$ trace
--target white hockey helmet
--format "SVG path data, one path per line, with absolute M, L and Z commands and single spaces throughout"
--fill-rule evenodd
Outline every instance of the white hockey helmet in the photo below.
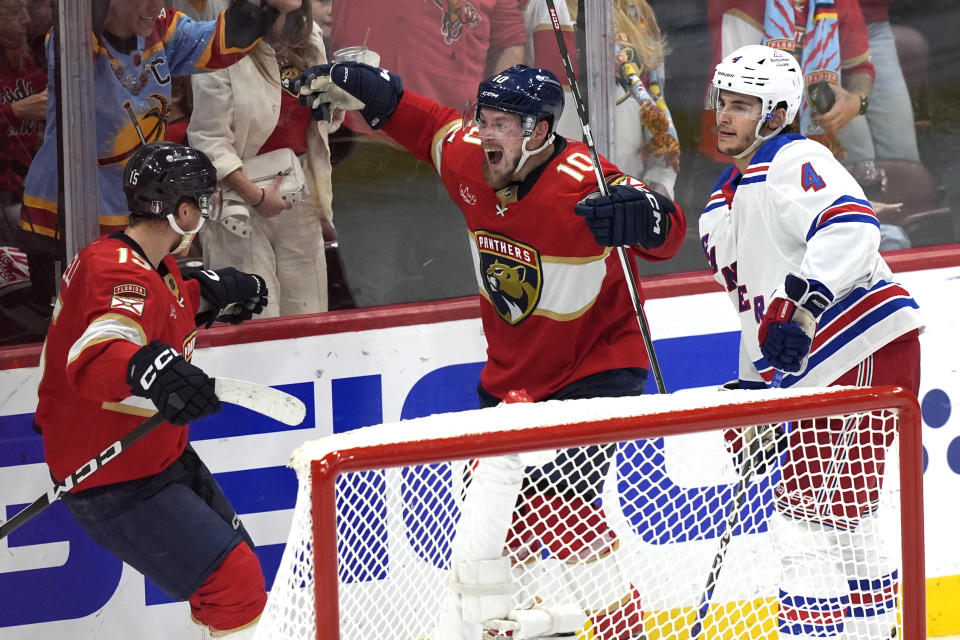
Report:
M 734 51 L 717 64 L 705 106 L 708 110 L 716 110 L 720 91 L 724 90 L 757 97 L 761 100 L 760 120 L 757 125 L 757 139 L 751 147 L 735 157 L 741 157 L 754 149 L 761 143 L 777 134 L 780 130 L 794 120 L 803 101 L 803 73 L 797 61 L 790 53 L 762 45 L 746 45 Z M 783 124 L 769 135 L 760 137 L 760 130 L 765 122 L 772 118 L 772 114 L 780 103 L 786 104 L 786 116 Z

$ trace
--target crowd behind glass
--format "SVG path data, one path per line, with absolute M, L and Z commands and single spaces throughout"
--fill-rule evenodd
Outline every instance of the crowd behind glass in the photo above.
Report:
M 281 83 L 306 67 L 348 55 L 340 50 L 365 44 L 382 66 L 402 76 L 405 88 L 461 109 L 475 95 L 478 81 L 517 62 L 548 68 L 565 79 L 544 0 L 305 0 L 245 61 L 215 73 L 172 77 L 170 103 L 158 105 L 160 125 L 141 133 L 196 146 L 212 157 L 221 177 L 225 207 L 180 262 L 185 269 L 238 264 L 259 272 L 265 259 L 274 269 L 269 291 L 280 290 L 272 315 L 311 313 L 476 295 L 467 230 L 432 170 L 368 128 L 356 114 L 334 113 L 329 122 L 313 123 Z M 861 184 L 882 223 L 884 251 L 955 243 L 960 239 L 960 183 L 954 170 L 960 163 L 960 49 L 949 26 L 960 18 L 960 7 L 949 0 L 853 0 L 835 3 L 840 19 L 842 67 L 835 97 L 869 95 L 843 115 L 841 129 L 823 138 Z M 615 164 L 680 203 L 688 217 L 688 237 L 678 257 L 656 265 L 640 264 L 641 276 L 705 269 L 695 222 L 719 173 L 710 119 L 704 119 L 703 98 L 713 66 L 727 49 L 722 29 L 769 31 L 762 16 L 772 2 L 818 5 L 818 0 L 649 0 L 611 0 L 615 47 L 608 66 L 616 81 L 611 98 Z M 32 285 L 26 252 L 30 229 L 21 216 L 26 174 L 43 138 L 48 109 L 46 36 L 56 17 L 54 1 L 0 0 L 0 346 L 42 341 L 52 308 L 49 293 Z M 582 84 L 586 70 L 583 1 L 569 0 L 559 12 Z M 166 11 L 180 10 L 195 20 L 213 19 L 229 0 L 166 0 Z M 570 98 L 558 129 L 565 136 L 579 139 L 581 130 Z M 807 95 L 815 111 L 822 96 Z M 62 268 L 63 260 L 42 268 Z

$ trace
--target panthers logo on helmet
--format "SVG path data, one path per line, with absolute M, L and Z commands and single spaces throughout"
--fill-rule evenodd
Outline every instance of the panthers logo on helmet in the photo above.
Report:
M 518 324 L 533 312 L 539 301 L 542 285 L 542 272 L 539 253 L 533 248 L 503 236 L 478 230 L 475 236 L 485 294 L 502 319 L 512 325 Z

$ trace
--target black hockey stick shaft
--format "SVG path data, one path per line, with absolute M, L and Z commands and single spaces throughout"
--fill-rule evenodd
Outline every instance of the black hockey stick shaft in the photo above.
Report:
M 588 147 L 600 193 L 605 196 L 609 196 L 609 189 L 602 173 L 599 157 L 594 144 L 583 99 L 581 95 L 563 36 L 554 0 L 545 0 L 550 14 L 552 24 L 567 77 L 573 95 L 585 142 Z M 639 290 L 630 259 L 624 247 L 619 245 L 616 249 L 625 277 L 635 314 L 650 362 L 650 368 L 654 376 L 658 392 L 664 394 L 666 390 L 658 360 L 654 349 L 648 324 L 639 294 Z
M 744 462 L 740 470 L 740 477 L 730 509 L 727 515 L 724 532 L 721 537 L 719 547 L 712 564 L 700 602 L 697 608 L 695 621 L 691 628 L 690 635 L 691 640 L 699 640 L 702 632 L 702 627 L 709 609 L 730 540 L 734 529 L 738 525 L 740 512 L 746 497 L 748 489 L 756 468 L 756 458 L 757 452 L 749 452 L 745 451 Z M 771 388 L 780 388 L 784 373 L 779 370 L 775 370 L 774 376 L 770 384 Z
M 55 482 L 50 490 L 0 526 L 0 541 L 58 499 L 64 493 L 72 489 L 166 421 L 160 413 L 156 413 L 130 431 L 124 436 L 107 447 L 98 455 L 88 461 L 60 483 Z M 253 411 L 287 425 L 294 426 L 302 423 L 306 416 L 306 408 L 302 401 L 291 395 L 271 387 L 247 381 L 221 377 L 215 377 L 214 381 L 216 394 L 221 403 L 230 403 Z
M 690 631 L 690 640 L 700 640 L 703 627 L 723 565 L 727 549 L 734 530 L 738 523 L 741 509 L 746 497 L 749 486 L 754 473 L 752 458 L 748 457 L 745 464 L 746 468 L 741 472 L 739 481 L 725 521 L 725 529 L 720 539 L 720 544 L 712 564 L 700 602 L 697 607 L 695 620 Z
M 84 481 L 92 474 L 165 422 L 164 417 L 158 412 L 141 423 L 123 437 L 107 447 L 98 455 L 88 461 L 81 467 L 64 479 L 62 483 L 55 481 L 50 490 L 0 526 L 0 539 L 5 538 L 58 499 L 64 493 L 70 490 Z

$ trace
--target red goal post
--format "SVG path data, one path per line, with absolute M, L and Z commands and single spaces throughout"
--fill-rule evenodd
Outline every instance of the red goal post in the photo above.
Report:
M 449 561 L 457 536 L 458 514 L 471 488 L 463 475 L 472 459 L 617 443 L 617 461 L 606 475 L 603 503 L 611 517 L 611 528 L 630 529 L 630 524 L 691 522 L 632 546 L 632 534 L 621 535 L 616 556 L 643 566 L 624 569 L 642 597 L 647 638 L 688 638 L 724 528 L 738 481 L 721 435 L 733 428 L 832 419 L 844 425 L 871 415 L 894 434 L 880 511 L 894 521 L 885 535 L 899 575 L 897 623 L 901 639 L 925 639 L 921 415 L 916 399 L 902 388 L 880 387 L 717 392 L 700 390 L 664 395 L 510 405 L 368 427 L 306 443 L 291 457 L 300 481 L 292 531 L 256 637 L 337 640 L 431 638 L 438 622 L 425 619 L 444 608 L 450 590 Z M 758 566 L 776 555 L 766 548 L 765 518 L 769 517 L 778 470 L 774 467 L 750 479 L 751 491 L 735 524 L 727 568 L 707 596 L 709 612 L 701 621 L 711 637 L 760 637 L 769 632 L 777 614 L 774 568 Z M 530 606 L 527 566 L 549 564 L 554 551 L 540 548 L 523 560 L 507 553 L 510 558 L 514 603 L 520 609 Z M 649 485 L 653 476 L 633 471 L 654 468 L 685 503 L 652 500 Z M 669 472 L 679 476 L 714 473 L 717 483 L 706 488 L 664 479 Z M 543 586 L 565 567 L 561 562 L 534 580 L 543 593 L 560 593 L 554 586 Z M 653 576 L 643 576 L 643 568 L 658 564 L 665 563 Z M 588 623 L 579 638 L 599 637 Z M 693 520 L 678 512 L 698 504 Z M 567 576 L 567 593 L 580 592 Z M 674 556 L 673 546 L 683 546 L 683 554 Z M 576 479 L 589 470 L 577 469 Z

